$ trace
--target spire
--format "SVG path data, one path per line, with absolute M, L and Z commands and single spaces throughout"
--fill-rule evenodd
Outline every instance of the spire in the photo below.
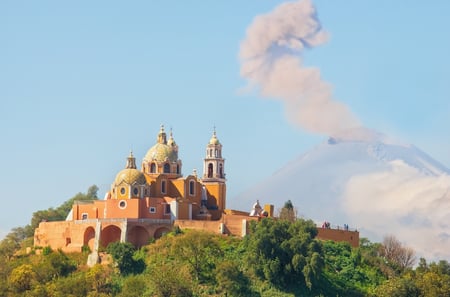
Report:
M 216 127 L 214 126 L 213 130 L 213 134 L 209 142 L 209 144 L 216 145 L 220 144 L 220 143 L 217 137 L 216 132 Z
M 170 136 L 168 141 L 167 144 L 173 147 L 177 146 L 176 145 L 176 143 L 173 137 L 172 127 L 171 129 L 170 127 Z
M 135 159 L 133 155 L 132 151 L 130 151 L 130 154 L 127 159 L 127 163 L 126 168 L 129 169 L 136 169 L 136 164 Z
M 164 126 L 165 125 L 161 124 L 159 133 L 158 135 L 157 142 L 163 144 L 167 144 L 167 140 L 166 135 L 164 128 Z

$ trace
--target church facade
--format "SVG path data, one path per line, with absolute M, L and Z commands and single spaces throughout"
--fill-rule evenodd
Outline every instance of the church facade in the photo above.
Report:
M 70 252 L 80 252 L 84 246 L 88 246 L 90 250 L 96 252 L 102 247 L 106 247 L 109 243 L 117 241 L 128 241 L 138 247 L 145 245 L 153 238 L 158 238 L 163 234 L 171 230 L 175 222 L 186 225 L 193 225 L 191 221 L 201 221 L 203 226 L 209 222 L 217 222 L 222 216 L 226 207 L 226 193 L 225 160 L 222 156 L 222 145 L 217 137 L 215 129 L 206 147 L 202 176 L 197 176 L 196 172 L 183 178 L 182 171 L 182 162 L 178 157 L 178 148 L 171 131 L 168 137 L 162 125 L 155 143 L 148 151 L 144 157 L 139 170 L 136 164 L 136 160 L 132 153 L 128 156 L 125 168 L 118 173 L 109 190 L 103 200 L 83 201 L 76 201 L 66 220 L 57 222 L 41 222 L 39 226 L 35 231 L 34 240 L 35 246 L 48 246 Z M 220 225 L 214 224 L 214 228 L 220 229 Z

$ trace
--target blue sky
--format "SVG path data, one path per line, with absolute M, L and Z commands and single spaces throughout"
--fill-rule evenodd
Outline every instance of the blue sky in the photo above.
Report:
M 232 208 L 249 208 L 233 200 L 234 196 L 268 176 L 294 158 L 325 139 L 327 135 L 313 135 L 288 123 L 281 101 L 259 98 L 258 94 L 243 94 L 240 90 L 247 84 L 239 75 L 240 67 L 238 57 L 240 43 L 255 16 L 269 12 L 283 1 L 248 0 L 244 1 L 136 1 L 129 3 L 114 1 L 82 1 L 72 2 L 50 1 L 0 1 L 0 107 L 1 163 L 0 184 L 4 206 L 0 210 L 0 236 L 11 228 L 28 224 L 33 211 L 56 206 L 94 184 L 99 185 L 101 197 L 125 164 L 125 159 L 131 148 L 139 164 L 147 150 L 154 144 L 160 124 L 173 128 L 174 138 L 179 145 L 184 175 L 190 174 L 195 167 L 201 173 L 205 147 L 215 126 L 223 147 L 228 184 L 228 206 Z M 304 58 L 306 65 L 320 68 L 323 79 L 332 85 L 335 98 L 348 106 L 366 126 L 414 144 L 450 168 L 450 66 L 449 1 L 425 1 L 355 0 L 335 1 L 315 0 L 315 4 L 323 27 L 331 35 L 328 42 L 305 53 Z

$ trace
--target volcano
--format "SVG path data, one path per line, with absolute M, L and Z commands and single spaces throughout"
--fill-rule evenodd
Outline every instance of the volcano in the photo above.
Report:
M 400 240 L 414 249 L 421 256 L 450 259 L 450 170 L 413 145 L 396 143 L 378 134 L 365 140 L 354 140 L 336 137 L 331 137 L 308 152 L 291 161 L 265 180 L 235 197 L 241 204 L 250 205 L 258 199 L 263 204 L 269 203 L 275 205 L 275 209 L 282 207 L 287 200 L 291 200 L 300 217 L 314 220 L 318 224 L 326 220 L 336 227 L 346 224 L 361 231 L 360 236 L 379 242 L 385 235 L 394 235 Z

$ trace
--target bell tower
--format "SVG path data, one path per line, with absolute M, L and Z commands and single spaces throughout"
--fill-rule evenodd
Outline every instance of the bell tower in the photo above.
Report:
M 204 159 L 203 173 L 202 182 L 207 191 L 207 199 L 206 206 L 210 211 L 214 209 L 218 211 L 216 215 L 220 215 L 226 206 L 226 178 L 224 165 L 226 160 L 222 156 L 222 145 L 217 137 L 215 128 L 214 127 L 213 134 L 206 147 L 206 155 Z
M 224 165 L 225 161 L 222 157 L 222 146 L 217 137 L 215 129 L 214 128 L 213 134 L 206 148 L 206 157 L 204 158 L 203 181 L 206 182 L 216 181 L 217 182 L 225 182 L 225 178 Z

